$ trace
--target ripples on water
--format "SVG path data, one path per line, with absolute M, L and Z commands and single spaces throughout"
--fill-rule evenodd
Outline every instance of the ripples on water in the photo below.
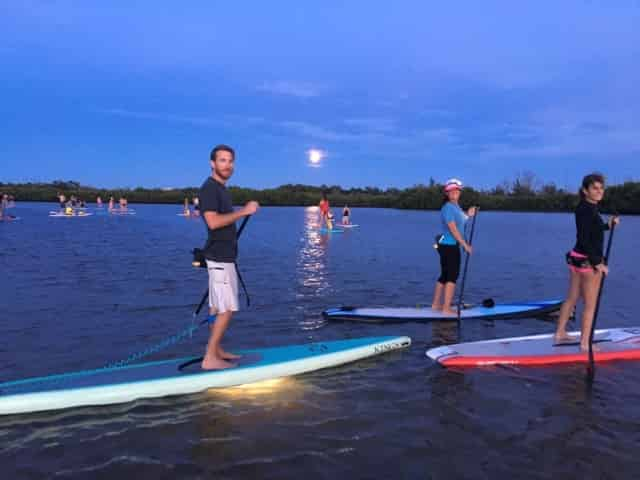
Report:
M 315 210 L 296 208 L 263 208 L 248 225 L 241 242 L 240 266 L 251 294 L 252 305 L 237 315 L 228 336 L 228 346 L 259 347 L 380 334 L 401 334 L 413 337 L 412 348 L 337 368 L 240 388 L 209 391 L 198 395 L 139 401 L 122 405 L 0 418 L 0 470 L 5 478 L 114 478 L 121 474 L 141 478 L 457 478 L 548 478 L 563 473 L 568 478 L 634 478 L 640 467 L 636 453 L 640 446 L 638 363 L 600 364 L 593 390 L 586 389 L 583 366 L 445 370 L 430 363 L 423 354 L 430 346 L 458 341 L 454 324 L 384 326 L 325 322 L 319 312 L 332 305 L 427 305 L 438 269 L 430 240 L 439 230 L 436 212 L 353 209 L 354 219 L 362 227 L 341 234 L 319 235 Z M 0 292 L 0 373 L 3 380 L 95 367 L 122 358 L 186 327 L 206 285 L 206 273 L 190 267 L 190 249 L 204 242 L 202 222 L 175 216 L 178 206 L 136 206 L 139 215 L 128 217 L 96 216 L 78 219 L 48 219 L 49 204 L 22 204 L 18 208 L 22 221 L 0 226 Z M 476 254 L 471 262 L 467 301 L 491 297 L 500 302 L 563 295 L 567 280 L 561 255 L 572 244 L 573 228 L 571 215 L 484 213 L 477 220 Z M 625 218 L 615 241 L 600 327 L 637 325 L 633 312 L 638 305 L 632 293 L 638 274 L 634 256 L 640 224 L 637 218 Z M 464 340 L 551 332 L 553 323 L 529 320 L 464 323 Z M 190 340 L 154 357 L 164 358 L 201 352 L 207 337 L 202 330 Z

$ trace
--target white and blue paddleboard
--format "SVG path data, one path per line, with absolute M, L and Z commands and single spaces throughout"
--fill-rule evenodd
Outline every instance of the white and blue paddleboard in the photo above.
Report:
M 126 366 L 83 371 L 0 383 L 0 415 L 25 413 L 85 406 L 123 403 L 143 398 L 151 398 L 196 393 L 212 388 L 229 387 L 298 374 L 335 366 L 410 346 L 411 338 L 404 336 L 388 336 L 351 339 L 272 348 L 250 350 L 239 352 L 242 356 L 237 367 L 221 370 L 201 370 L 199 357 L 191 357 L 134 364 Z
M 134 210 L 128 209 L 126 210 L 112 209 L 108 212 L 112 215 L 123 215 L 121 216 L 130 215 L 136 215 L 136 211 Z
M 56 218 L 66 217 L 70 218 L 77 217 L 86 217 L 91 216 L 94 214 L 93 213 L 81 211 L 75 211 L 71 214 L 68 214 L 64 212 L 54 211 L 50 211 L 49 213 L 49 217 Z
M 434 310 L 429 307 L 416 308 L 406 307 L 344 307 L 331 308 L 322 312 L 324 318 L 328 320 L 357 321 L 375 323 L 412 322 L 422 322 L 455 320 L 458 316 L 446 315 L 438 310 Z M 486 307 L 481 305 L 465 307 L 461 312 L 461 318 L 465 320 L 492 319 L 507 319 L 533 317 L 549 314 L 559 309 L 562 304 L 563 300 L 548 300 L 544 301 L 534 301 L 518 303 L 496 304 L 491 307 Z
M 323 227 L 319 229 L 320 234 L 321 233 L 343 233 L 344 231 L 343 229 L 337 228 L 328 229 L 324 227 Z

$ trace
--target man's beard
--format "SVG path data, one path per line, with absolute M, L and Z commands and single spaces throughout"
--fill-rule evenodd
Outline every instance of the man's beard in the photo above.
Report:
M 221 170 L 215 170 L 215 173 L 221 178 L 225 180 L 227 180 L 232 176 L 233 172 L 233 170 L 229 170 L 228 173 L 226 173 Z

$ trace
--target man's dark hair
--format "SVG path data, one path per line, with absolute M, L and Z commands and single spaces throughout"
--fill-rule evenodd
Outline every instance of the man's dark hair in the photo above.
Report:
M 212 150 L 210 156 L 210 160 L 216 161 L 216 156 L 219 151 L 224 151 L 229 152 L 232 156 L 232 157 L 235 161 L 235 152 L 232 147 L 229 146 L 224 144 L 219 144 Z
M 585 199 L 585 195 L 583 190 L 587 190 L 590 186 L 596 183 L 601 183 L 604 187 L 605 181 L 604 175 L 598 172 L 595 172 L 585 176 L 582 181 L 582 185 L 579 192 L 581 199 Z

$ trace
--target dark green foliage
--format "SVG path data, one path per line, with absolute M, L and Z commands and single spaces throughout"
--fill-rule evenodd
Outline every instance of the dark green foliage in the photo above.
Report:
M 384 190 L 374 187 L 344 189 L 338 186 L 311 186 L 295 184 L 283 185 L 277 188 L 258 190 L 239 187 L 230 187 L 235 204 L 242 204 L 250 200 L 256 200 L 263 206 L 302 206 L 317 205 L 324 190 L 333 207 L 340 208 L 345 205 L 354 206 L 428 210 L 440 209 L 442 202 L 442 186 L 431 179 L 428 185 L 418 185 L 402 190 L 391 188 Z M 466 206 L 473 204 L 479 205 L 483 210 L 540 211 L 571 211 L 578 202 L 577 192 L 568 192 L 550 183 L 535 189 L 535 179 L 532 174 L 526 174 L 516 179 L 512 184 L 505 183 L 490 190 L 479 191 L 467 186 L 463 192 L 462 203 Z M 59 191 L 68 197 L 73 195 L 92 204 L 99 194 L 106 203 L 111 195 L 117 200 L 123 195 L 131 203 L 159 203 L 182 204 L 186 196 L 190 201 L 198 191 L 197 186 L 172 189 L 148 189 L 143 187 L 119 189 L 105 189 L 82 185 L 78 182 L 57 180 L 51 183 L 0 184 L 0 193 L 7 193 L 14 196 L 17 201 L 35 201 L 56 202 Z M 608 186 L 603 204 L 603 211 L 625 214 L 640 214 L 640 182 L 629 182 L 618 185 Z

